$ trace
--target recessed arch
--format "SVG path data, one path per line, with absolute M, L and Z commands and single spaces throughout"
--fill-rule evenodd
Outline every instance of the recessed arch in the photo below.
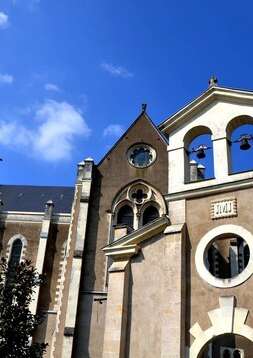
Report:
M 127 203 L 123 203 L 119 209 L 117 211 L 117 215 L 116 224 L 119 225 L 126 225 L 130 227 L 131 228 L 133 228 L 134 220 L 134 214 L 132 206 Z
M 11 254 L 14 242 L 15 243 L 19 239 L 22 244 L 22 248 L 20 256 L 20 261 L 24 259 L 25 254 L 27 247 L 27 240 L 24 236 L 20 234 L 16 234 L 8 241 L 6 253 L 6 258 L 8 262 L 9 262 L 11 258 Z
M 120 209 L 126 205 L 128 205 L 132 208 L 134 217 L 132 229 L 135 230 L 139 228 L 143 225 L 143 212 L 146 207 L 152 205 L 156 208 L 160 216 L 167 214 L 167 206 L 164 198 L 162 194 L 154 187 L 147 182 L 142 180 L 135 180 L 122 188 L 116 195 L 112 203 L 111 216 L 111 227 L 110 232 L 109 243 L 115 240 L 116 233 L 120 235 L 127 234 L 121 230 L 119 233 L 120 226 L 119 228 L 120 222 L 118 220 L 118 215 Z
M 147 205 L 146 206 L 142 211 L 142 225 L 145 225 L 155 220 L 160 217 L 159 209 L 158 205 L 155 203 L 149 203 L 151 204 Z
M 249 312 L 247 308 L 235 307 L 235 296 L 223 296 L 219 298 L 219 303 L 220 307 L 208 312 L 208 315 L 211 322 L 211 326 L 205 330 L 202 330 L 199 323 L 195 323 L 190 330 L 191 334 L 195 339 L 190 348 L 189 358 L 200 358 L 204 348 L 214 337 L 216 337 L 227 334 L 232 334 L 240 336 L 245 338 L 252 342 L 253 342 L 253 328 L 245 324 Z
M 248 124 L 252 124 L 253 126 L 253 117 L 252 117 L 248 115 L 239 115 L 241 116 L 237 116 L 230 120 L 228 124 L 227 125 L 226 129 L 227 139 L 229 140 L 231 139 L 231 135 L 234 130 L 243 125 Z
M 233 174 L 240 173 L 253 170 L 253 152 L 252 148 L 253 130 L 253 117 L 246 115 L 240 115 L 230 120 L 227 126 L 226 131 L 227 140 L 228 146 L 228 160 L 229 174 Z
M 223 358 L 250 358 L 253 350 L 253 342 L 242 336 L 233 334 L 232 332 L 228 334 L 222 334 L 214 337 L 205 345 L 200 353 L 198 358 L 216 357 Z
M 201 125 L 192 128 L 185 134 L 184 139 L 184 157 L 185 179 L 185 183 L 193 182 L 203 180 L 209 179 L 214 177 L 214 168 L 213 151 L 212 132 L 210 128 L 206 126 Z
M 188 147 L 193 139 L 201 135 L 208 134 L 212 135 L 212 132 L 210 128 L 206 126 L 202 125 L 200 125 L 195 127 L 194 127 L 189 130 L 185 135 L 183 140 L 185 148 Z
M 23 245 L 21 240 L 18 237 L 13 243 L 11 248 L 9 260 L 9 265 L 10 267 L 14 267 L 19 264 L 21 257 Z

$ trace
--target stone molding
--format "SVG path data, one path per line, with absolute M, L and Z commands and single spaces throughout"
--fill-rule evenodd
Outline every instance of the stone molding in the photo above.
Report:
M 210 184 L 208 187 L 203 187 L 201 188 L 197 187 L 187 190 L 165 195 L 165 199 L 170 202 L 185 199 L 189 199 L 205 197 L 209 195 L 215 195 L 220 193 L 224 193 L 243 189 L 248 189 L 253 187 L 253 183 L 252 178 L 245 178 L 242 176 L 249 174 L 253 177 L 253 171 L 245 173 L 239 173 L 235 175 L 241 176 L 242 179 L 237 181 L 232 181 L 224 183 L 212 185 L 209 182 L 213 180 L 203 181 Z M 233 174 L 228 177 L 233 177 Z
M 44 217 L 44 213 L 42 212 L 33 212 L 5 211 L 1 211 L 0 215 L 1 219 L 5 222 L 25 222 L 40 223 L 43 221 Z M 63 224 L 70 224 L 71 218 L 71 214 L 67 213 L 62 213 L 64 214 L 53 214 L 52 217 L 52 223 Z
M 144 226 L 117 240 L 103 248 L 103 250 L 106 256 L 111 257 L 115 260 L 119 260 L 121 258 L 129 258 L 134 255 L 138 253 L 139 249 L 140 249 L 139 244 L 144 241 L 159 233 L 163 232 L 163 231 L 169 224 L 169 219 L 166 215 L 149 224 Z
M 237 103 L 239 102 L 252 105 L 253 100 L 253 96 L 252 92 L 241 90 L 237 90 L 217 86 L 209 88 L 203 93 L 198 97 L 166 120 L 157 127 L 163 132 L 173 131 L 180 126 L 181 123 L 185 123 L 190 116 L 191 119 L 193 115 L 200 111 L 204 107 L 218 100 L 225 101 L 223 100 L 232 101 Z
M 231 288 L 239 285 L 246 281 L 253 273 L 253 234 L 247 230 L 243 227 L 238 225 L 221 225 L 206 233 L 202 238 L 199 243 L 196 250 L 195 257 L 195 261 L 196 269 L 200 277 L 205 281 L 211 285 L 218 288 Z M 224 234 L 230 234 L 242 237 L 247 243 L 249 247 L 250 255 L 248 264 L 242 272 L 236 276 L 232 278 L 226 279 L 222 279 L 214 277 L 207 269 L 205 263 L 205 256 L 206 250 L 211 242 L 216 238 Z
M 208 312 L 208 315 L 212 325 L 207 330 L 203 331 L 199 324 L 200 323 L 195 323 L 190 330 L 191 335 L 195 338 L 193 343 L 190 348 L 189 358 L 198 358 L 200 353 L 206 344 L 215 337 L 225 334 L 232 334 L 239 335 L 248 339 L 253 342 L 253 328 L 245 324 L 247 317 L 249 312 L 248 309 L 235 307 L 235 296 L 223 296 L 219 298 L 219 302 L 220 308 L 218 308 Z

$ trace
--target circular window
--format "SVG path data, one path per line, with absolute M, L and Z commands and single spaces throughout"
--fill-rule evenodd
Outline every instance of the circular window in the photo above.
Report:
M 197 247 L 195 259 L 196 268 L 201 278 L 213 286 L 221 288 L 229 288 L 234 287 L 242 283 L 250 277 L 253 273 L 253 260 L 250 254 L 253 252 L 253 237 L 251 233 L 242 227 L 234 225 L 223 225 L 208 232 L 200 241 Z
M 144 144 L 138 144 L 133 146 L 128 150 L 128 151 L 127 155 L 129 163 L 133 166 L 139 168 L 144 168 L 149 166 L 155 161 L 156 157 L 156 152 L 153 148 L 148 145 Z
M 249 260 L 249 249 L 248 245 L 245 240 L 238 236 L 232 235 L 221 235 L 223 236 L 214 239 L 210 244 L 205 253 L 205 263 L 206 267 L 210 273 L 214 276 L 218 278 L 225 279 L 229 279 L 235 277 L 243 271 L 247 267 Z

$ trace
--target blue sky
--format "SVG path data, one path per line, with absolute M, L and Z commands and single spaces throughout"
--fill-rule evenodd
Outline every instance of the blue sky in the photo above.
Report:
M 249 1 L 239 3 L 235 1 L 167 1 L 131 0 L 125 1 L 99 0 L 0 0 L 0 41 L 1 45 L 0 68 L 0 156 L 5 160 L 0 163 L 1 182 L 7 184 L 74 185 L 76 163 L 91 155 L 97 162 L 138 115 L 143 102 L 148 103 L 148 113 L 156 124 L 160 122 L 205 90 L 211 74 L 216 74 L 222 86 L 253 89 L 252 50 L 253 26 L 252 14 L 253 4 Z

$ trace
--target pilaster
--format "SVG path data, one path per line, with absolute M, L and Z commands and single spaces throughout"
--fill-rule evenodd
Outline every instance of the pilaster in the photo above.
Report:
M 81 195 L 77 223 L 75 244 L 71 270 L 71 279 L 69 287 L 68 296 L 63 343 L 62 358 L 71 358 L 72 352 L 77 310 L 82 266 L 82 260 L 85 241 L 87 222 L 88 210 L 92 179 L 93 160 L 88 158 L 83 162 L 80 163 L 78 167 L 77 185 L 81 185 Z
M 184 225 L 180 224 L 167 227 L 164 232 L 166 239 L 166 250 L 165 255 L 169 258 L 166 269 L 167 273 L 167 277 L 165 293 L 167 298 L 167 303 L 165 309 L 165 311 L 169 312 L 168 316 L 161 317 L 162 323 L 162 335 L 161 358 L 180 358 L 185 356 L 185 324 L 186 316 L 185 318 L 186 292 L 186 269 L 185 246 L 186 245 Z
M 103 358 L 123 358 L 125 355 L 126 333 L 127 319 L 128 299 L 129 277 L 129 261 L 126 259 L 121 261 L 114 261 L 109 270 L 109 280 L 107 301 L 105 329 L 103 353 Z
M 43 218 L 40 236 L 38 251 L 37 255 L 36 264 L 35 266 L 39 274 L 42 274 L 45 258 L 47 243 L 48 238 L 49 234 L 50 226 L 52 218 L 54 203 L 50 200 L 46 203 L 44 216 Z M 31 304 L 30 309 L 33 314 L 36 314 L 38 301 L 39 293 L 39 287 L 37 287 L 34 292 L 33 297 L 32 303 Z

